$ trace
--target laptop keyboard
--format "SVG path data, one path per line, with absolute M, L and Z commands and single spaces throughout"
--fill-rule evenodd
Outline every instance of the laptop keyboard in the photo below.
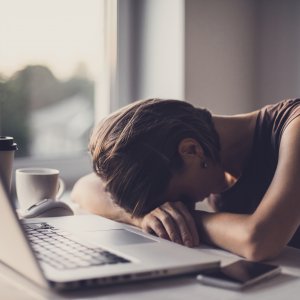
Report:
M 70 269 L 84 267 L 124 263 L 128 263 L 131 261 L 99 247 L 95 248 L 89 247 L 73 239 L 68 233 L 60 231 L 60 230 L 46 223 L 37 223 L 35 224 L 24 224 L 24 227 L 27 233 L 28 238 L 30 241 L 36 256 L 39 260 L 57 269 Z

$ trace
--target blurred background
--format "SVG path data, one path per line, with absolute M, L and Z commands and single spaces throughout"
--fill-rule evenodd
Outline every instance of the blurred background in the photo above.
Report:
M 110 112 L 137 99 L 153 97 L 169 98 L 186 100 L 198 106 L 206 107 L 216 114 L 237 114 L 260 108 L 264 105 L 300 95 L 300 1 L 293 0 L 89 0 L 25 0 L 0 0 L 0 134 L 14 137 L 19 146 L 16 156 L 15 167 L 37 166 L 52 167 L 60 169 L 69 189 L 79 177 L 92 171 L 87 148 L 88 140 L 93 124 Z

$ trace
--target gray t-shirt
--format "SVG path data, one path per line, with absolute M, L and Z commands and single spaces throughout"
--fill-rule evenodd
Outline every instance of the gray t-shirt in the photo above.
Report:
M 261 201 L 273 178 L 277 166 L 279 149 L 282 134 L 286 127 L 292 120 L 300 115 L 300 99 L 295 99 L 291 100 L 285 100 L 273 105 L 268 105 L 261 109 L 257 117 L 256 126 L 253 141 L 252 150 L 241 176 L 238 180 L 231 188 L 220 194 L 212 196 L 214 203 L 219 211 L 243 214 L 249 214 L 253 213 Z M 288 245 L 293 247 L 300 248 L 300 226 L 290 241 Z M 300 202 L 300 194 L 299 199 Z

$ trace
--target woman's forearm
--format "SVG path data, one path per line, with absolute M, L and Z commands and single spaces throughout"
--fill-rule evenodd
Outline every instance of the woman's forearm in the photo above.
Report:
M 255 213 L 251 215 L 226 213 L 209 213 L 201 211 L 195 211 L 195 219 L 199 233 L 200 238 L 207 242 L 242 256 L 250 260 L 259 261 L 274 258 L 281 252 L 285 244 L 282 241 L 282 237 L 277 229 L 266 222 L 264 223 L 259 222 Z M 278 233 L 274 235 L 274 229 Z
M 71 199 L 76 203 L 83 209 L 92 213 L 97 214 L 110 219 L 138 226 L 139 224 L 139 220 L 133 218 L 126 212 L 121 208 L 114 203 L 109 194 L 105 190 L 104 185 L 100 178 L 94 174 L 90 174 L 83 177 L 77 181 L 73 188 L 71 195 Z
M 247 258 L 252 259 L 251 254 L 252 240 L 251 242 L 252 230 L 250 220 L 251 216 L 249 215 L 234 214 L 228 213 L 211 213 L 200 211 L 195 211 L 195 219 L 199 232 L 200 239 L 202 239 L 206 242 L 227 250 Z

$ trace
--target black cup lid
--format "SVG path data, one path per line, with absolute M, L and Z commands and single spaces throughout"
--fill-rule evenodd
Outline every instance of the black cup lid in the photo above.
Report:
M 0 151 L 8 151 L 17 150 L 17 144 L 14 142 L 13 137 L 5 136 L 0 136 Z

